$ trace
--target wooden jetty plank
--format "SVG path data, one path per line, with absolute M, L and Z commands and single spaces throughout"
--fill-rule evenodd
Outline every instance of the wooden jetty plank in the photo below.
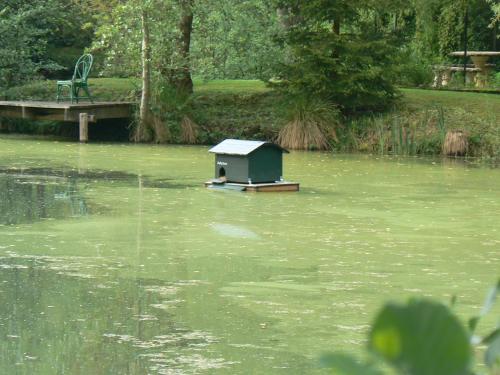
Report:
M 89 102 L 81 103 L 60 102 L 38 101 L 0 101 L 0 106 L 30 107 L 37 108 L 54 108 L 59 109 L 66 108 L 85 109 L 90 108 L 107 107 L 115 105 L 131 105 L 135 103 L 131 102 L 101 102 L 87 103 Z
M 90 116 L 89 120 L 96 121 L 100 119 L 123 118 L 129 118 L 132 114 L 132 107 L 134 103 L 130 102 L 107 102 L 85 103 L 79 103 L 20 101 L 0 101 L 0 116 L 7 117 L 37 120 L 45 120 L 75 122 L 79 122 L 80 113 L 86 113 Z
M 85 103 L 52 102 L 32 101 L 0 101 L 0 117 L 20 118 L 24 119 L 35 120 L 63 121 L 68 122 L 78 122 L 79 126 L 80 142 L 88 142 L 88 123 L 103 119 L 124 118 L 128 118 L 132 116 L 132 108 L 135 103 L 129 102 L 107 102 Z

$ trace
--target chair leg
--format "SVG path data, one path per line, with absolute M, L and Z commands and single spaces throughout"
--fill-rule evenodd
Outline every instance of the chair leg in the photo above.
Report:
M 83 88 L 87 96 L 92 104 L 94 103 L 94 102 L 90 94 L 89 90 L 87 86 L 83 86 Z

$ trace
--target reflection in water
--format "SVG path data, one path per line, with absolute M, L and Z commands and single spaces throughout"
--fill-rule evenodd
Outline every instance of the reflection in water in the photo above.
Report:
M 193 186 L 173 182 L 166 179 L 158 180 L 118 171 L 101 171 L 97 170 L 91 171 L 62 170 L 43 168 L 19 169 L 10 169 L 0 168 L 0 224 L 9 225 L 34 222 L 39 220 L 52 218 L 56 219 L 85 216 L 90 213 L 88 205 L 79 190 L 78 185 L 87 184 L 99 181 L 105 183 L 117 183 L 121 185 L 136 187 L 140 178 L 140 185 L 148 188 L 177 189 Z
M 4 373 L 47 374 L 172 374 L 197 373 L 201 370 L 221 368 L 231 365 L 220 358 L 211 358 L 199 351 L 219 341 L 208 332 L 186 329 L 172 319 L 172 312 L 182 300 L 182 289 L 192 287 L 197 283 L 182 281 L 171 283 L 148 279 L 112 279 L 81 273 L 87 267 L 110 269 L 119 266 L 99 259 L 79 258 L 29 257 L 13 255 L 0 259 L 1 276 L 0 331 L 0 367 Z
M 259 239 L 259 236 L 252 231 L 242 227 L 229 224 L 215 223 L 211 225 L 213 230 L 220 234 L 224 236 L 235 238 Z
M 77 183 L 75 179 L 47 175 L 43 175 L 14 171 L 10 173 L 4 173 L 0 172 L 0 224 L 5 224 L 10 225 L 14 224 L 29 223 L 42 219 L 84 216 L 88 214 L 88 209 L 84 199 L 79 195 L 77 187 Z

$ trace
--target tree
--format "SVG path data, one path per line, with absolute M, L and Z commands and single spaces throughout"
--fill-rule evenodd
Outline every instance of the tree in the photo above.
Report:
M 40 76 L 44 72 L 49 72 L 62 68 L 47 58 L 47 41 L 51 31 L 51 21 L 60 9 L 57 2 L 52 0 L 37 0 L 29 2 L 12 0 L 0 9 L 0 32 L 2 39 L 0 46 L 0 87 L 9 87 Z
M 416 31 L 412 43 L 418 51 L 421 58 L 431 62 L 439 62 L 448 60 L 450 52 L 463 49 L 464 20 L 466 6 L 469 10 L 468 45 L 470 49 L 483 50 L 488 50 L 494 47 L 495 29 L 487 28 L 494 17 L 494 8 L 489 0 L 414 0 L 413 7 L 415 14 Z
M 492 10 L 494 14 L 493 22 L 500 22 L 500 3 L 496 3 L 496 2 L 492 0 L 490 1 Z
M 52 0 L 46 2 L 47 11 L 52 13 L 43 21 L 47 22 L 47 27 L 49 31 L 47 41 L 47 58 L 55 62 L 63 67 L 60 71 L 45 75 L 50 78 L 66 78 L 73 73 L 74 65 L 77 60 L 83 53 L 86 48 L 90 46 L 94 33 L 94 28 L 93 21 L 95 16 L 94 9 L 90 0 Z
M 103 73 L 112 76 L 132 76 L 141 77 L 141 101 L 137 125 L 134 137 L 135 141 L 165 141 L 168 131 L 153 109 L 158 102 L 157 92 L 161 91 L 163 85 L 171 83 L 172 72 L 177 70 L 180 65 L 176 53 L 178 44 L 174 42 L 178 35 L 175 20 L 179 13 L 177 1 L 147 0 L 149 1 L 129 0 L 117 5 L 110 14 L 110 18 L 101 24 L 96 31 L 96 37 L 91 50 L 98 54 L 102 52 L 103 66 Z
M 193 4 L 194 0 L 179 0 L 181 13 L 180 16 L 179 28 L 180 34 L 178 38 L 178 51 L 180 59 L 180 63 L 178 69 L 173 73 L 171 82 L 179 92 L 188 95 L 193 93 L 193 83 L 191 75 L 190 54 L 191 40 L 191 36 L 193 28 Z
M 142 84 L 139 119 L 138 129 L 136 131 L 136 140 L 145 140 L 149 138 L 146 129 L 150 126 L 151 118 L 150 100 L 151 96 L 151 52 L 150 39 L 149 24 L 148 11 L 144 7 L 141 11 L 142 39 L 142 53 L 141 57 L 142 65 Z
M 282 67 L 281 76 L 283 82 L 281 86 L 289 93 L 328 100 L 348 111 L 364 109 L 379 109 L 389 104 L 394 98 L 396 93 L 392 83 L 392 59 L 395 52 L 394 36 L 388 32 L 377 22 L 382 12 L 378 2 L 363 2 L 345 0 L 333 2 L 326 0 L 289 0 L 278 3 L 281 7 L 288 4 L 296 17 L 300 19 L 300 23 L 290 28 L 286 36 L 286 42 L 291 48 L 293 59 Z
M 275 6 L 269 0 L 248 0 L 244 1 L 222 0 L 197 0 L 195 7 L 195 17 L 193 27 L 193 36 L 191 53 L 193 73 L 206 79 L 253 79 L 257 78 L 267 80 L 275 76 L 275 64 L 283 58 L 283 47 L 275 43 L 275 37 L 280 31 L 280 25 Z

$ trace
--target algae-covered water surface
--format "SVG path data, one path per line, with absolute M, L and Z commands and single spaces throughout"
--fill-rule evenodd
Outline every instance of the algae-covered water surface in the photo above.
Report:
M 361 352 L 374 314 L 386 300 L 403 301 L 414 296 L 431 296 L 445 303 L 455 294 L 458 298 L 456 313 L 463 319 L 478 313 L 484 294 L 500 274 L 500 171 L 453 161 L 293 152 L 285 157 L 285 178 L 302 182 L 300 193 L 245 193 L 206 190 L 202 183 L 213 175 L 213 158 L 204 147 L 147 146 L 68 143 L 9 137 L 0 140 L 0 374 L 185 374 L 316 373 L 319 356 L 325 351 Z

